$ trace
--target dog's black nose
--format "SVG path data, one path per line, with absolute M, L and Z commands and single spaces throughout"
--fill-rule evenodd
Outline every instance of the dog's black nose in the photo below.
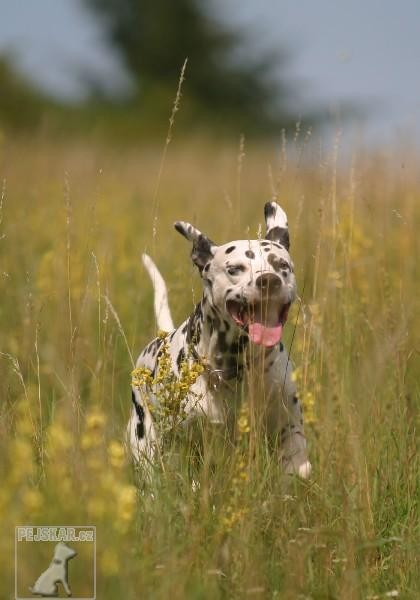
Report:
M 280 278 L 276 275 L 272 273 L 266 273 L 259 276 L 256 280 L 256 286 L 260 289 L 266 291 L 272 291 L 278 289 L 282 286 L 282 282 Z

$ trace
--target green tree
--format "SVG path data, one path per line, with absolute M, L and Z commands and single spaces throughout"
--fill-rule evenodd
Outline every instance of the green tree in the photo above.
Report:
M 274 70 L 286 57 L 285 52 L 279 52 L 274 56 L 261 56 L 259 60 L 240 62 L 236 56 L 246 43 L 244 35 L 223 26 L 206 10 L 204 0 L 84 0 L 84 4 L 101 19 L 106 38 L 118 53 L 133 82 L 136 97 L 149 105 L 151 98 L 159 96 L 171 97 L 184 60 L 188 57 L 188 65 L 184 89 L 186 98 L 201 114 L 235 124 L 246 129 L 266 130 L 273 127 L 289 125 L 294 119 L 288 108 L 291 90 L 274 75 Z
M 10 57 L 0 57 L 0 127 L 5 126 L 18 130 L 23 130 L 36 127 L 40 124 L 43 114 L 43 108 L 46 101 L 44 97 L 13 68 L 13 64 Z

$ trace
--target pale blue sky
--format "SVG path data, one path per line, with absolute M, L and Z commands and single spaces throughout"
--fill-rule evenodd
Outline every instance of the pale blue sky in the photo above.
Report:
M 420 0 L 286 0 L 211 0 L 221 19 L 246 28 L 253 40 L 250 46 L 250 52 L 263 48 L 275 48 L 284 43 L 294 54 L 288 69 L 288 77 L 299 82 L 302 92 L 302 102 L 320 101 L 334 108 L 344 99 L 370 103 L 373 111 L 367 128 L 371 137 L 378 139 L 388 138 L 398 132 L 420 133 Z M 13 51 L 21 68 L 47 88 L 59 95 L 75 97 L 81 94 L 82 88 L 76 73 L 81 65 L 89 67 L 113 86 L 118 78 L 125 80 L 117 61 L 101 41 L 100 32 L 94 20 L 81 7 L 79 0 L 0 0 L 0 53 L 6 50 Z

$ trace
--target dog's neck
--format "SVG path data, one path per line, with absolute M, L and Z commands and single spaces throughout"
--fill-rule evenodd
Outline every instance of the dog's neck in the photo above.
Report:
M 191 346 L 196 358 L 202 359 L 210 370 L 220 374 L 221 379 L 228 380 L 242 377 L 244 367 L 247 362 L 249 339 L 247 333 L 235 325 L 227 314 L 214 306 L 205 290 L 201 300 L 188 320 L 187 341 Z M 268 353 L 272 349 L 264 348 L 263 353 Z M 260 348 L 254 354 L 260 354 Z

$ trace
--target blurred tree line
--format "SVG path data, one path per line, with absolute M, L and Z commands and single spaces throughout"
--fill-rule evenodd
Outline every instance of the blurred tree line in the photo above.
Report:
M 222 24 L 211 13 L 209 3 L 202 0 L 82 0 L 82 4 L 99 20 L 105 39 L 118 56 L 131 81 L 131 90 L 124 95 L 111 97 L 92 74 L 83 76 L 89 92 L 87 100 L 77 107 L 61 105 L 45 97 L 15 75 L 5 60 L 0 65 L 0 121 L 14 128 L 25 128 L 51 122 L 72 130 L 90 128 L 119 130 L 124 135 L 166 127 L 183 62 L 188 58 L 181 111 L 177 118 L 177 126 L 192 131 L 210 126 L 213 130 L 275 135 L 283 128 L 293 127 L 302 116 L 292 110 L 294 90 L 279 76 L 288 56 L 284 49 L 252 59 L 246 52 L 247 40 L 245 35 Z M 320 119 L 314 114 L 305 116 L 314 123 Z

